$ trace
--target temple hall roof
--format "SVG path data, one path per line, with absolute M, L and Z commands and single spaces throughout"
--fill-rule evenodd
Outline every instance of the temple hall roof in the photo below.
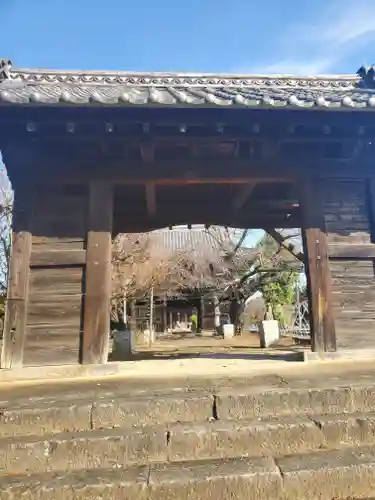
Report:
M 375 109 L 375 92 L 373 74 L 359 72 L 355 75 L 311 76 L 303 77 L 280 75 L 269 76 L 257 75 L 191 74 L 173 73 L 142 73 L 103 71 L 76 71 L 13 69 L 9 60 L 0 60 L 0 103 L 4 105 L 16 104 L 21 105 L 81 105 L 175 107 L 205 107 L 334 109 Z

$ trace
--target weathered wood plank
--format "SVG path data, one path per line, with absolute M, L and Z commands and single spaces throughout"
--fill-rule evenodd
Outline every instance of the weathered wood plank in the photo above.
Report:
M 351 279 L 356 278 L 367 278 L 372 279 L 374 271 L 374 266 L 372 260 L 343 260 L 331 260 L 330 265 L 331 273 L 334 278 L 342 278 L 342 277 Z
M 32 251 L 39 251 L 44 250 L 48 251 L 53 250 L 75 250 L 84 249 L 85 245 L 84 237 L 78 238 L 80 237 L 75 238 L 63 237 L 58 238 L 33 235 L 32 238 Z
M 364 244 L 371 244 L 371 220 L 367 201 L 368 197 L 368 190 L 364 179 L 358 179 L 356 180 L 328 180 L 322 185 L 323 207 L 326 228 L 329 243 Z
M 328 246 L 329 259 L 333 259 L 337 258 L 344 259 L 375 259 L 375 244 L 336 244 L 330 243 Z
M 321 188 L 319 181 L 311 179 L 305 181 L 300 184 L 304 224 L 302 233 L 306 257 L 306 266 L 310 308 L 310 318 L 312 329 L 312 351 L 319 352 L 336 350 L 336 338 L 331 291 L 331 276 L 328 258 L 328 247 L 321 199 L 319 195 Z
M 28 325 L 26 329 L 27 333 L 26 340 L 27 343 L 32 342 L 56 343 L 68 341 L 74 343 L 75 341 L 78 348 L 80 339 L 78 334 L 69 327 L 63 324 L 53 322 L 49 323 L 34 325 Z M 78 354 L 77 356 L 77 363 L 78 361 Z
M 353 231 L 345 230 L 341 230 L 337 233 L 333 232 L 328 232 L 327 236 L 328 238 L 328 243 L 331 244 L 341 243 L 348 244 L 371 244 L 371 239 L 369 231 L 361 231 L 351 230 Z
M 71 243 L 76 240 L 80 240 L 79 248 L 83 248 L 83 239 L 85 232 L 86 220 L 87 212 L 85 204 L 86 198 L 82 189 L 75 193 L 75 186 L 67 186 L 63 185 L 57 186 L 54 190 L 53 186 L 44 185 L 39 188 L 39 194 L 35 210 L 35 215 L 32 228 L 34 245 L 39 244 L 47 245 L 51 243 L 63 242 L 67 242 Z M 73 189 L 73 194 L 69 191 Z
M 54 321 L 50 323 L 35 325 L 28 325 L 26 331 L 27 331 L 24 361 L 24 365 L 29 366 L 51 365 L 72 364 L 76 364 L 79 362 L 80 342 L 80 332 L 78 328 Z
M 81 293 L 77 295 L 54 295 L 50 296 L 46 295 L 41 301 L 39 297 L 30 301 L 28 309 L 27 321 L 27 325 L 54 323 L 71 327 L 74 331 L 78 332 L 80 328 L 81 318 L 81 302 L 82 298 Z
M 348 318 L 343 317 L 343 318 L 338 317 L 336 321 L 337 331 L 338 334 L 337 339 L 338 349 L 363 348 L 369 348 L 374 347 L 375 343 L 375 327 L 374 329 L 375 320 L 362 319 L 352 320 L 352 318 L 349 322 Z
M 366 345 L 375 345 L 375 335 L 370 332 L 375 332 L 375 286 L 374 271 L 375 245 L 373 244 L 372 229 L 373 225 L 369 200 L 369 189 L 368 182 L 362 177 L 355 180 L 334 180 L 327 181 L 322 190 L 324 199 L 324 212 L 329 244 L 330 267 L 332 276 L 332 297 L 336 327 L 337 345 L 341 348 L 351 348 Z
M 113 190 L 111 185 L 107 183 L 95 183 L 90 183 L 88 229 L 86 259 L 86 271 L 83 338 L 82 353 L 82 362 L 86 364 L 93 363 L 106 363 L 108 358 L 108 351 L 110 320 L 111 267 L 111 239 L 113 208 Z
M 26 347 L 24 357 L 24 366 L 47 366 L 73 364 L 77 364 L 79 360 L 80 337 L 79 332 L 72 333 L 71 329 L 63 327 L 55 323 L 48 325 L 27 326 Z
M 87 198 L 82 187 L 61 185 L 57 186 L 40 185 L 36 206 L 34 211 L 32 245 L 30 260 L 30 290 L 26 329 L 27 333 L 24 353 L 26 365 L 44 365 L 64 363 L 78 363 L 82 324 L 82 309 L 83 267 L 86 261 L 85 242 L 87 207 Z
M 61 266 L 84 265 L 86 261 L 86 251 L 82 249 L 68 250 L 33 250 L 31 254 L 30 265 L 32 267 L 55 266 Z
M 11 259 L 10 264 L 8 294 L 7 298 L 1 358 L 1 368 L 13 368 L 22 365 L 26 331 L 26 322 L 29 278 L 29 266 L 31 250 L 31 235 L 30 228 L 33 215 L 33 208 L 35 199 L 36 191 L 32 186 L 22 188 L 20 187 L 16 190 L 15 197 L 13 223 L 13 241 Z
M 74 267 L 70 268 L 55 268 L 39 269 L 35 268 L 31 270 L 30 277 L 30 300 L 39 300 L 47 296 L 52 296 L 57 294 L 62 295 L 76 295 L 82 293 L 83 271 L 83 267 Z

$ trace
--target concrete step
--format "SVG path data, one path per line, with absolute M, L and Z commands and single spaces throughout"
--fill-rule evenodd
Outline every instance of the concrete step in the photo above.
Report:
M 205 422 L 218 419 L 235 421 L 256 419 L 274 416 L 281 417 L 303 415 L 336 414 L 375 411 L 375 385 L 369 384 L 347 387 L 299 388 L 273 388 L 245 387 L 210 391 L 178 392 L 145 394 L 138 396 L 92 399 L 77 395 L 73 404 L 71 398 L 58 401 L 44 400 L 25 402 L 19 400 L 17 404 L 3 403 L 0 413 L 0 437 L 39 435 L 67 432 L 75 432 L 125 427 L 162 425 L 178 423 Z
M 40 436 L 15 437 L 0 439 L 0 474 L 36 473 L 40 472 L 85 469 L 120 467 L 135 465 L 145 465 L 157 462 L 176 462 L 211 459 L 222 459 L 240 457 L 256 457 L 279 456 L 306 453 L 322 449 L 337 449 L 350 446 L 375 445 L 375 413 L 359 414 L 324 415 L 308 417 L 289 417 L 250 421 L 215 421 L 208 423 L 175 424 L 162 426 L 108 429 Z
M 262 458 L 205 461 L 168 464 L 153 464 L 149 466 L 124 469 L 118 468 L 63 473 L 47 473 L 36 475 L 3 477 L 1 481 L 1 500 L 11 500 L 22 497 L 43 500 L 86 500 L 96 498 L 102 498 L 138 500 L 174 500 L 178 499 L 225 500 L 232 498 L 239 500 L 273 500 L 279 498 L 285 500 L 325 500 L 355 498 L 365 498 L 372 495 L 375 490 L 375 448 L 342 449 L 338 451 L 323 451 L 307 454 L 275 458 L 268 457 Z

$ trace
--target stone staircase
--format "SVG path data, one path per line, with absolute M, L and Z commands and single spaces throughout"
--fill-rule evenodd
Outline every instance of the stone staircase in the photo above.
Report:
M 14 393 L 2 397 L 0 416 L 0 499 L 80 500 L 87 499 L 170 500 L 195 499 L 199 500 L 336 499 L 375 497 L 375 384 L 365 379 L 350 384 L 334 379 L 319 383 L 303 379 L 291 383 L 275 376 L 252 380 L 242 379 L 196 383 L 193 387 L 179 382 L 167 386 L 135 388 L 107 383 L 90 390 L 72 384 L 60 395 L 33 394 L 32 387 L 19 397 Z

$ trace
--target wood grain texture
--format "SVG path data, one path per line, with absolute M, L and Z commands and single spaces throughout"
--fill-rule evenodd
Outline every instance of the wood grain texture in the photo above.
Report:
M 332 291 L 338 349 L 349 349 L 375 346 L 375 280 L 374 271 L 375 247 L 373 243 L 373 223 L 371 190 L 368 182 L 364 179 L 327 181 L 323 189 L 325 217 L 329 243 L 330 266 L 332 277 Z
M 88 230 L 86 255 L 84 320 L 82 354 L 82 360 L 83 364 L 106 363 L 108 359 L 108 353 L 110 317 L 111 269 L 111 239 L 113 210 L 113 190 L 111 185 L 107 183 L 95 183 L 90 184 Z
M 32 224 L 34 229 L 30 259 L 29 299 L 26 326 L 26 334 L 24 354 L 24 365 L 28 366 L 79 363 L 82 332 L 83 279 L 85 260 L 85 229 L 87 214 L 86 198 L 84 188 L 72 186 L 55 186 L 39 185 Z
M 30 267 L 57 266 L 65 266 L 84 265 L 86 261 L 86 250 L 80 249 L 57 250 L 53 249 L 49 250 L 50 249 L 35 250 L 33 249 L 30 260 Z
M 59 294 L 66 295 L 74 295 L 82 293 L 83 267 L 73 267 L 69 268 L 46 268 L 32 269 L 30 276 L 30 293 L 31 301 L 39 297 L 43 297 L 55 294 L 57 290 Z
M 328 250 L 330 259 L 356 259 L 360 260 L 369 259 L 375 259 L 375 244 L 347 244 L 344 242 L 340 244 L 336 243 L 328 245 Z
M 26 329 L 26 336 L 24 366 L 53 365 L 79 363 L 80 349 L 80 343 L 82 335 L 82 292 L 83 268 L 72 267 L 74 268 L 51 268 L 31 269 L 30 278 L 30 298 L 28 310 L 28 321 Z
M 27 188 L 18 188 L 15 193 L 15 197 L 13 217 L 13 240 L 9 274 L 9 281 L 3 337 L 3 343 L 1 357 L 1 368 L 13 368 L 22 366 L 26 332 L 26 324 L 29 278 L 29 266 L 31 250 L 31 234 L 30 229 L 33 216 L 33 210 L 36 192 L 32 185 Z
M 41 185 L 39 188 L 39 193 L 32 226 L 33 240 L 33 250 L 40 246 L 39 250 L 46 249 L 52 244 L 55 250 L 63 250 L 64 248 L 83 248 L 83 244 L 86 225 L 87 214 L 86 205 L 86 192 L 83 188 L 76 190 L 73 185 L 70 190 L 64 185 L 57 186 Z
M 321 186 L 321 194 L 323 198 L 323 205 L 325 224 L 329 243 L 362 244 L 371 244 L 371 223 L 368 204 L 368 192 L 365 180 L 358 180 L 325 180 Z
M 37 252 L 47 250 L 45 251 L 54 250 L 83 250 L 85 247 L 85 241 L 83 237 L 77 237 L 73 238 L 69 237 L 51 237 L 32 235 L 32 249 Z
M 331 289 L 331 276 L 328 258 L 328 243 L 326 234 L 322 201 L 319 195 L 321 191 L 320 180 L 310 179 L 300 183 L 304 224 L 302 233 L 305 253 L 305 259 L 310 309 L 310 321 L 312 333 L 312 350 L 316 352 L 331 351 L 336 351 L 336 338 Z

